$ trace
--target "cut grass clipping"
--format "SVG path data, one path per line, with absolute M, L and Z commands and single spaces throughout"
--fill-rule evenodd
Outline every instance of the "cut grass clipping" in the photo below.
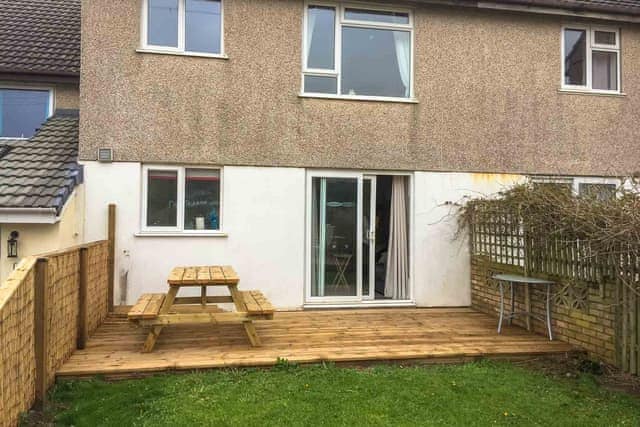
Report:
M 296 367 L 283 362 L 271 370 L 227 370 L 177 375 L 161 375 L 144 379 L 109 383 L 98 380 L 61 382 L 52 392 L 52 416 L 57 425 L 94 426 L 115 426 L 256 425 L 486 425 L 493 424 L 583 426 L 640 425 L 640 400 L 631 396 L 601 389 L 591 375 L 585 374 L 576 379 L 554 378 L 506 363 L 484 362 L 453 366 L 410 367 L 382 366 L 366 369 L 349 369 L 330 366 Z

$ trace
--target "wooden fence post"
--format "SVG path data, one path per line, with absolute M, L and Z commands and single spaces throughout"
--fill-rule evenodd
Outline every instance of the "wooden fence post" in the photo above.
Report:
M 108 209 L 108 282 L 108 312 L 113 312 L 114 304 L 115 268 L 115 238 L 116 216 L 116 204 L 109 204 Z
M 35 265 L 34 296 L 34 342 L 36 367 L 35 378 L 36 406 L 41 409 L 45 408 L 47 401 L 47 391 L 48 385 L 47 372 L 48 350 L 47 352 L 48 335 L 47 314 L 48 316 L 47 291 L 47 264 L 48 262 L 46 258 L 38 258 Z
M 77 345 L 77 349 L 84 349 L 88 338 L 87 299 L 88 273 L 88 247 L 81 247 L 79 250 L 79 281 L 78 308 L 79 317 L 78 322 Z

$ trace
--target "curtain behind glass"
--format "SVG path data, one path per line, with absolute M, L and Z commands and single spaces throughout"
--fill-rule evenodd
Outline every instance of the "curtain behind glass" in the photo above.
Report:
M 399 73 L 403 84 L 405 87 L 405 97 L 409 97 L 410 93 L 410 76 L 411 46 L 410 33 L 406 32 L 394 31 L 393 33 Z
M 392 184 L 389 239 L 387 257 L 387 264 L 384 293 L 385 297 L 395 299 L 408 299 L 408 229 L 407 212 L 406 189 L 406 177 L 402 176 L 394 176 Z

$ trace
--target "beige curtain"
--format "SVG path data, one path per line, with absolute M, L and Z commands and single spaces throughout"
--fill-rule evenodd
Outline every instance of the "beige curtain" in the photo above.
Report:
M 390 222 L 390 228 L 387 258 L 387 264 L 384 293 L 386 298 L 401 299 L 406 299 L 409 297 L 408 292 L 408 237 L 407 222 L 406 177 L 402 176 L 394 176 L 392 183 Z

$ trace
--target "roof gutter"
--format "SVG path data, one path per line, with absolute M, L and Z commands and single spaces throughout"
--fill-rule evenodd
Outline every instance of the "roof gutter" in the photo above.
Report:
M 527 0 L 513 0 L 513 3 L 508 4 L 497 2 L 485 2 L 481 1 L 477 3 L 477 9 L 485 9 L 531 13 L 553 15 L 579 17 L 584 18 L 635 23 L 640 23 L 640 16 L 636 15 L 622 14 L 588 10 L 584 8 L 568 8 L 564 9 L 542 5 L 541 6 L 531 5 Z
M 637 13 L 622 9 L 608 6 L 590 6 L 590 7 L 574 5 L 560 6 L 556 0 L 510 0 L 509 2 L 497 0 L 492 1 L 448 0 L 408 0 L 415 4 L 426 4 L 455 7 L 463 7 L 476 9 L 493 10 L 564 16 L 613 21 L 636 23 L 640 23 L 640 11 Z
M 5 207 L 0 207 L 0 224 L 4 223 L 37 224 L 54 224 L 58 222 L 60 218 L 58 217 L 56 208 L 27 208 Z

